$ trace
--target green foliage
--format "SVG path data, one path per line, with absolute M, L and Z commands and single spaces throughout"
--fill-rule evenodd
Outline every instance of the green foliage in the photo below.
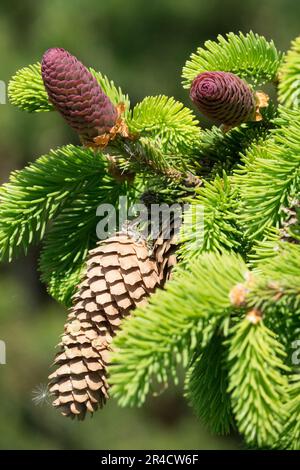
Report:
M 192 54 L 190 58 L 186 63 L 183 69 L 183 87 L 190 88 L 192 82 L 197 75 L 206 71 L 224 71 L 234 73 L 255 85 L 260 85 L 275 80 L 279 65 L 281 64 L 282 56 L 276 49 L 273 41 L 268 42 L 265 38 L 251 32 L 245 35 L 241 31 L 238 35 L 231 33 L 227 34 L 225 38 L 219 34 L 218 38 L 218 42 L 210 41 L 206 41 L 203 48 L 198 48 L 196 52 Z
M 247 300 L 249 307 L 260 309 L 263 312 L 265 325 L 277 334 L 280 341 L 283 345 L 287 354 L 287 364 L 292 365 L 292 346 L 294 341 L 299 339 L 300 335 L 299 321 L 298 320 L 300 312 L 300 291 L 299 287 L 300 279 L 300 253 L 299 246 L 289 243 L 280 241 L 277 239 L 273 244 L 273 254 L 270 247 L 266 253 L 262 252 L 261 260 L 257 259 L 254 264 L 255 268 L 254 272 L 255 282 L 247 296 Z M 268 241 L 271 242 L 271 236 Z
M 208 160 L 214 163 L 219 163 L 216 167 L 217 170 L 221 162 L 230 170 L 236 163 L 240 161 L 241 155 L 245 153 L 255 142 L 260 142 L 265 140 L 269 134 L 270 128 L 275 126 L 271 120 L 276 117 L 277 112 L 274 105 L 270 104 L 267 108 L 262 109 L 263 120 L 258 122 L 252 122 L 244 123 L 239 126 L 232 129 L 225 134 L 219 127 L 214 126 L 201 132 L 198 146 L 195 155 L 200 162 Z
M 41 74 L 41 63 L 35 63 L 37 64 L 30 65 L 19 70 L 14 77 L 10 80 L 8 88 L 8 95 L 11 103 L 16 106 L 25 111 L 32 112 L 48 111 L 53 110 L 53 106 L 49 102 L 47 93 L 44 86 Z
M 101 87 L 105 93 L 115 105 L 121 104 L 125 104 L 125 117 L 128 115 L 130 107 L 130 101 L 128 95 L 123 93 L 120 87 L 117 87 L 112 80 L 109 80 L 108 77 L 97 71 L 89 67 L 89 70 L 95 77 Z
M 166 151 L 176 149 L 183 150 L 187 150 L 199 140 L 200 132 L 197 121 L 192 111 L 176 100 L 163 95 L 148 97 L 134 107 L 131 118 L 128 123 L 131 132 L 141 134 L 142 136 L 151 137 L 160 142 L 163 147 Z
M 250 296 L 253 305 L 265 310 L 274 308 L 274 304 L 280 301 L 285 304 L 287 301 L 294 314 L 298 314 L 300 307 L 300 249 L 299 245 L 282 242 L 277 243 L 277 252 L 276 256 L 270 257 L 266 260 L 262 260 L 260 265 L 258 265 L 260 275 L 258 280 L 251 291 Z
M 241 205 L 240 212 L 240 219 L 245 227 L 246 235 L 252 238 L 261 237 L 266 228 L 274 225 L 279 226 L 284 218 L 283 208 L 288 205 L 289 198 L 297 194 L 299 190 L 300 178 L 300 114 L 298 110 L 288 110 L 281 107 L 280 116 L 276 121 L 281 126 L 271 131 L 271 135 L 267 141 L 252 146 L 243 159 L 244 164 L 236 173 L 235 182 L 240 188 Z
M 184 261 L 198 256 L 205 251 L 237 250 L 241 248 L 242 234 L 237 224 L 237 210 L 238 206 L 237 193 L 237 189 L 231 182 L 231 180 L 224 171 L 222 179 L 219 175 L 211 182 L 207 182 L 204 187 L 196 190 L 196 196 L 190 200 L 191 204 L 184 216 L 184 220 L 181 232 L 181 244 L 179 252 Z
M 95 246 L 96 242 L 96 232 L 95 228 L 97 223 L 96 212 L 96 208 L 103 200 L 103 196 L 107 195 L 107 191 L 103 192 L 97 175 L 91 179 L 86 187 L 79 191 L 69 204 L 66 204 L 54 221 L 46 237 L 40 259 L 40 270 L 42 274 L 41 278 L 46 284 L 51 295 L 60 302 L 70 306 L 72 296 L 76 287 L 79 283 L 84 267 L 86 257 L 89 249 Z
M 286 421 L 287 385 L 288 368 L 286 353 L 275 332 L 270 329 L 272 324 L 276 331 L 278 324 L 274 323 L 274 316 L 281 319 L 281 334 L 290 319 L 288 311 L 299 312 L 300 284 L 300 251 L 297 245 L 282 243 L 282 249 L 275 257 L 263 262 L 261 267 L 256 270 L 247 297 L 248 308 L 260 308 L 264 319 L 253 323 L 250 316 L 243 319 L 240 315 L 244 309 L 238 310 L 232 305 L 230 293 L 233 287 L 245 281 L 247 268 L 243 261 L 236 255 L 227 253 L 220 254 L 204 253 L 183 269 L 177 269 L 175 278 L 166 285 L 166 290 L 157 292 L 146 307 L 137 309 L 132 319 L 126 320 L 122 331 L 114 340 L 115 352 L 112 359 L 111 372 L 112 393 L 122 405 L 139 405 L 143 403 L 154 382 L 166 386 L 169 374 L 174 376 L 178 362 L 185 367 L 194 356 L 194 362 L 190 367 L 186 380 L 187 395 L 196 412 L 202 420 L 218 432 L 227 432 L 232 423 L 230 410 L 232 404 L 236 425 L 250 446 L 267 447 L 284 447 L 279 439 Z M 222 334 L 226 337 L 229 318 L 232 324 L 225 344 L 229 349 L 228 355 L 224 348 Z M 289 335 L 284 342 L 288 347 L 292 339 Z M 201 325 L 206 335 L 206 341 L 202 338 Z M 196 336 L 194 342 L 190 339 L 192 332 Z M 283 273 L 291 274 L 283 279 Z M 229 376 L 229 387 L 225 387 Z
M 292 450 L 300 450 L 300 422 L 299 418 L 300 414 L 300 374 L 296 374 L 290 377 L 290 382 L 287 388 L 288 395 L 288 399 L 286 405 L 286 415 L 288 418 L 286 423 L 283 429 L 282 435 L 280 437 L 280 441 L 283 447 Z
M 231 305 L 228 293 L 235 284 L 242 281 L 246 267 L 243 261 L 237 255 L 222 254 L 211 254 L 205 253 L 195 262 L 191 263 L 188 270 L 184 269 L 178 270 L 175 278 L 168 283 L 165 290 L 156 292 L 150 299 L 148 305 L 135 310 L 133 318 L 124 321 L 122 330 L 114 340 L 113 346 L 116 352 L 112 356 L 111 374 L 112 394 L 122 406 L 133 405 L 141 405 L 145 399 L 154 382 L 166 386 L 170 375 L 176 377 L 177 365 L 187 366 L 194 352 L 200 344 L 205 345 L 215 329 L 217 322 L 222 320 L 228 315 Z
M 287 219 L 289 215 L 289 211 L 293 211 L 293 215 L 292 220 L 286 221 L 286 225 L 285 230 L 289 239 L 289 241 L 294 241 L 294 242 L 299 244 L 300 242 L 300 199 L 295 198 L 290 201 L 289 207 L 287 213 Z
M 43 273 L 43 264 L 41 264 L 51 260 L 46 258 L 45 252 L 42 252 L 40 271 L 42 272 L 41 278 L 42 282 L 46 283 L 48 293 L 58 302 L 70 308 L 72 304 L 72 296 L 76 293 L 76 289 L 83 277 L 86 266 L 85 260 L 80 263 L 80 261 L 75 262 L 68 269 L 60 268 L 60 266 L 56 267 L 54 272 L 50 274 L 48 266 L 46 266 L 47 271 Z M 85 254 L 81 251 L 82 260 L 86 258 L 87 250 Z M 91 243 L 89 247 L 94 247 Z
M 249 445 L 263 447 L 272 447 L 278 438 L 287 415 L 284 411 L 284 405 L 287 399 L 286 389 L 287 385 L 287 380 L 284 374 L 288 369 L 284 364 L 284 359 L 286 355 L 282 346 L 277 340 L 275 334 L 264 325 L 262 321 L 257 324 L 253 324 L 247 318 L 231 328 L 230 350 L 228 356 L 229 378 L 229 387 L 227 391 L 231 393 L 233 410 L 238 427 Z
M 68 201 L 74 198 L 86 185 L 89 178 L 98 176 L 99 184 L 104 177 L 107 165 L 105 157 L 100 153 L 95 154 L 93 150 L 76 147 L 71 144 L 62 148 L 50 151 L 48 155 L 43 156 L 22 170 L 13 172 L 8 183 L 4 184 L 0 190 L 0 256 L 2 260 L 7 259 L 11 260 L 21 251 L 26 253 L 30 244 L 38 242 L 43 238 L 49 221 L 55 217 Z
M 8 95 L 11 103 L 16 106 L 25 111 L 32 112 L 49 111 L 53 110 L 53 105 L 49 102 L 48 95 L 44 86 L 41 73 L 41 65 L 38 61 L 38 63 L 25 67 L 19 70 L 14 77 L 10 80 L 8 88 Z M 116 87 L 113 82 L 109 80 L 106 76 L 90 68 L 90 72 L 94 75 L 99 84 L 107 95 L 115 105 L 121 103 L 125 104 L 125 115 L 127 115 L 129 110 L 130 104 L 128 95 L 124 95 L 120 87 Z
M 163 147 L 161 139 L 156 139 L 149 137 L 141 137 L 137 140 L 133 141 L 118 141 L 116 144 L 116 150 L 123 157 L 118 163 L 124 172 L 135 173 L 141 173 L 147 180 L 151 174 L 151 178 L 158 177 L 165 177 L 165 185 L 167 179 L 169 183 L 178 181 L 184 178 L 192 165 L 190 157 L 186 154 L 175 151 L 166 151 Z
M 233 426 L 233 417 L 232 417 L 230 396 L 227 392 L 228 384 L 228 367 L 224 360 L 224 347 L 221 335 L 214 335 L 207 346 L 203 350 L 191 366 L 187 374 L 185 387 L 186 391 L 186 395 L 197 415 L 214 433 L 223 434 L 228 434 Z
M 135 194 L 134 189 L 128 188 L 128 183 L 117 183 L 107 175 L 100 181 L 98 173 L 91 177 L 85 187 L 74 196 L 70 203 L 65 205 L 51 227 L 45 241 L 40 260 L 40 269 L 42 273 L 42 280 L 48 285 L 49 293 L 60 302 L 70 306 L 72 296 L 81 278 L 85 265 L 85 261 L 89 250 L 95 247 L 97 242 L 96 227 L 99 220 L 96 213 L 98 205 L 109 202 L 118 210 L 120 196 L 127 194 L 129 202 L 133 202 Z
M 111 380 L 112 387 L 111 395 L 116 398 L 121 406 L 142 406 L 149 392 L 156 394 L 167 386 L 170 377 L 178 384 L 177 371 L 177 365 L 187 367 L 192 353 L 201 343 L 205 343 L 213 331 L 213 324 L 206 324 L 201 318 L 195 319 L 187 319 L 175 312 L 175 314 L 169 312 L 150 320 L 147 314 L 137 310 L 135 315 L 131 322 L 124 320 L 121 334 L 116 338 L 116 342 L 121 348 L 119 355 L 113 356 L 110 368 L 112 373 Z M 161 291 L 153 295 L 159 300 Z M 130 327 L 130 337 L 126 338 L 126 333 Z M 151 333 L 151 342 L 149 338 L 149 333 Z
M 271 227 L 265 231 L 264 237 L 262 240 L 260 239 L 254 242 L 250 251 L 248 254 L 249 263 L 253 268 L 257 268 L 262 262 L 272 257 L 275 257 L 279 249 L 280 233 L 279 228 Z
M 283 63 L 279 71 L 279 75 L 278 98 L 280 103 L 288 107 L 299 107 L 300 101 L 300 35 L 291 43 L 291 48 L 286 55 Z

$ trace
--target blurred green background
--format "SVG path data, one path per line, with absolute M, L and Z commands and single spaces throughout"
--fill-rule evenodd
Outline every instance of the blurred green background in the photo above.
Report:
M 180 81 L 181 68 L 190 53 L 207 39 L 214 39 L 220 33 L 252 30 L 273 39 L 279 49 L 284 50 L 299 32 L 300 3 L 293 0 L 211 0 L 76 0 L 0 0 L 0 48 L 1 66 L 0 79 L 7 83 L 17 69 L 40 59 L 44 51 L 49 47 L 58 46 L 68 49 L 86 64 L 102 71 L 128 92 L 133 104 L 147 95 L 162 93 L 172 95 L 188 104 L 188 93 L 182 89 Z M 138 410 L 118 408 L 115 403 L 109 403 L 105 409 L 83 423 L 71 422 L 62 417 L 46 403 L 38 407 L 32 400 L 32 393 L 41 384 L 46 384 L 49 368 L 54 355 L 54 348 L 62 331 L 66 312 L 48 297 L 37 273 L 38 246 L 28 256 L 0 268 L 0 339 L 7 343 L 7 365 L 0 365 L 0 449 L 7 449 L 189 449 L 193 448 L 206 449 L 241 448 L 238 436 L 223 438 L 212 436 L 195 418 L 181 396 L 181 388 L 172 388 L 160 397 L 150 399 L 145 407 Z M 76 138 L 56 113 L 28 115 L 7 104 L 0 106 L 0 179 L 4 183 L 12 169 L 20 168 L 51 148 L 71 141 L 77 142 Z

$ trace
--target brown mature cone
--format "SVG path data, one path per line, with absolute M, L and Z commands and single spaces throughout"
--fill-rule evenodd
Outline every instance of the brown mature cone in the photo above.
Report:
M 92 413 L 104 405 L 108 396 L 108 388 L 106 367 L 109 361 L 110 344 L 123 318 L 129 314 L 132 309 L 144 302 L 160 283 L 157 261 L 149 256 L 149 250 L 145 241 L 137 241 L 126 233 L 119 233 L 100 244 L 94 249 L 90 251 L 85 278 L 80 285 L 77 293 L 74 297 L 74 304 L 70 311 L 60 345 L 60 350 L 55 359 L 56 370 L 50 377 L 49 389 L 55 398 L 53 405 L 59 408 L 63 415 L 83 419 L 87 411 Z

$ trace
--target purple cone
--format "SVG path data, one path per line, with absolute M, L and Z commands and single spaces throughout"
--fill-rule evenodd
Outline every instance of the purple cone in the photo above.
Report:
M 231 127 L 247 121 L 253 119 L 255 115 L 256 103 L 254 94 L 248 85 L 237 76 L 232 73 L 226 72 L 205 72 L 198 75 L 193 82 L 190 91 L 190 97 L 201 113 L 213 120 Z
M 62 115 L 68 123 L 81 137 L 85 143 L 92 143 L 94 138 L 98 136 L 109 132 L 116 123 L 118 115 L 117 110 L 103 91 L 95 78 L 78 59 L 62 48 L 51 48 L 45 52 L 42 61 L 42 76 L 50 101 L 54 106 Z

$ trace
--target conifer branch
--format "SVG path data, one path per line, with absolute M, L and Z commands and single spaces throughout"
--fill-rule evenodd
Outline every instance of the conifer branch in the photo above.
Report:
M 282 60 L 282 54 L 276 51 L 273 41 L 268 42 L 264 37 L 254 34 L 252 31 L 245 35 L 241 32 L 237 35 L 233 33 L 229 33 L 225 37 L 218 35 L 218 42 L 210 41 L 206 41 L 203 48 L 198 48 L 196 52 L 192 54 L 190 58 L 186 63 L 183 69 L 183 84 L 184 88 L 190 88 L 193 79 L 199 74 L 206 71 L 224 71 L 233 73 L 255 85 L 261 85 L 275 79 L 277 72 Z
M 178 152 L 188 151 L 194 145 L 198 142 L 200 135 L 200 130 L 198 126 L 198 122 L 192 111 L 179 102 L 172 98 L 163 95 L 147 97 L 141 102 L 134 107 L 131 118 L 128 122 L 129 129 L 133 133 L 137 133 L 143 136 L 155 138 L 155 140 L 160 141 L 162 147 L 165 151 L 174 153 L 174 149 Z
M 234 423 L 232 414 L 230 396 L 227 392 L 228 384 L 228 368 L 225 359 L 223 340 L 221 335 L 217 334 L 213 336 L 208 344 L 199 355 L 191 366 L 187 374 L 185 385 L 186 395 L 198 418 L 210 428 L 212 432 L 219 434 L 228 434 Z
M 245 320 L 232 327 L 229 345 L 228 363 L 229 371 L 229 386 L 228 391 L 232 397 L 232 405 L 238 428 L 245 438 L 247 443 L 252 446 L 267 447 L 275 446 L 287 416 L 283 409 L 287 399 L 286 389 L 287 385 L 287 379 L 285 374 L 289 369 L 284 363 L 286 355 L 282 346 L 277 340 L 275 334 L 264 325 L 262 321 L 254 324 L 246 318 Z
M 20 69 L 10 81 L 8 88 L 8 96 L 11 103 L 23 110 L 29 112 L 52 111 L 54 108 L 50 102 L 42 80 L 41 71 L 41 63 L 36 63 Z
M 190 200 L 191 204 L 184 216 L 184 220 L 181 232 L 181 244 L 179 252 L 184 262 L 198 256 L 205 251 L 221 251 L 225 249 L 236 251 L 241 248 L 243 235 L 236 222 L 237 218 L 236 215 L 238 207 L 237 193 L 237 189 L 232 183 L 230 178 L 223 171 L 223 178 L 218 176 L 211 182 L 207 182 L 203 188 L 196 189 L 196 196 Z
M 151 297 L 148 305 L 135 310 L 133 317 L 123 323 L 122 331 L 114 340 L 113 348 L 116 352 L 112 356 L 111 374 L 112 394 L 122 406 L 143 404 L 153 382 L 166 385 L 170 376 L 176 379 L 177 365 L 187 366 L 199 344 L 205 345 L 215 330 L 217 322 L 223 320 L 233 308 L 229 296 L 229 292 L 234 285 L 242 281 L 246 268 L 241 258 L 235 255 L 223 254 L 209 254 L 205 253 L 197 262 L 191 263 L 188 270 L 178 270 L 175 278 L 166 284 L 166 290 L 157 292 Z
M 100 153 L 96 153 L 92 150 L 80 148 L 72 145 L 52 151 L 47 155 L 41 157 L 22 170 L 13 172 L 10 177 L 10 181 L 2 186 L 0 192 L 0 255 L 2 260 L 7 259 L 11 260 L 21 251 L 26 253 L 29 246 L 34 242 L 38 242 L 43 238 L 48 224 L 61 210 L 66 202 L 71 200 L 86 186 L 88 179 L 96 176 L 106 184 L 112 181 L 110 177 L 105 174 L 107 166 L 107 159 Z
M 128 203 L 135 202 L 136 196 L 134 187 L 130 188 L 126 182 L 115 182 L 106 177 L 106 181 L 99 180 L 99 174 L 90 178 L 88 184 L 74 196 L 70 203 L 66 203 L 52 225 L 46 237 L 40 260 L 40 270 L 42 274 L 41 278 L 48 286 L 49 293 L 60 302 L 70 306 L 71 298 L 81 278 L 88 251 L 96 246 L 97 239 L 96 230 L 97 224 L 100 219 L 97 216 L 97 208 L 100 204 L 109 202 L 116 208 L 116 220 L 118 215 L 119 196 L 126 195 L 129 199 Z M 120 227 L 116 226 L 116 230 Z
M 287 419 L 286 423 L 284 427 L 278 443 L 281 448 L 292 450 L 300 450 L 300 422 L 299 418 L 300 412 L 300 374 L 296 374 L 291 377 L 287 388 L 288 398 L 285 408 Z
M 48 95 L 44 85 L 41 73 L 41 65 L 38 61 L 38 63 L 30 65 L 19 70 L 11 80 L 10 80 L 8 88 L 8 95 L 11 103 L 23 110 L 29 112 L 51 111 L 55 108 L 49 101 Z M 101 73 L 91 68 L 89 70 L 95 77 L 104 92 L 115 105 L 123 103 L 125 108 L 125 116 L 127 115 L 130 107 L 130 102 L 128 96 L 123 93 L 120 87 L 116 87 L 114 83 Z
M 300 115 L 298 110 L 290 111 L 281 107 L 280 116 L 276 121 L 281 126 L 271 131 L 271 137 L 264 143 L 258 143 L 249 150 L 244 158 L 244 165 L 236 172 L 235 183 L 240 187 L 241 207 L 240 219 L 246 229 L 246 235 L 252 238 L 261 237 L 266 228 L 273 226 L 279 226 L 284 218 L 283 208 L 288 205 L 289 198 L 297 194 L 300 181 Z
M 263 310 L 269 309 L 274 311 L 274 306 L 280 302 L 289 305 L 293 312 L 297 313 L 300 307 L 300 246 L 288 243 L 279 242 L 276 256 L 270 257 L 266 260 L 261 260 L 261 265 L 258 264 L 259 277 L 250 292 L 249 297 L 251 304 Z
M 121 154 L 121 158 L 117 158 L 118 163 L 123 173 L 140 173 L 147 177 L 147 175 L 166 178 L 177 183 L 186 178 L 188 172 L 191 167 L 190 159 L 188 155 L 182 153 L 172 152 L 166 152 L 163 147 L 161 140 L 148 137 L 142 137 L 135 141 L 129 141 L 121 140 L 111 145 L 112 152 Z
M 263 120 L 256 122 L 252 122 L 244 123 L 237 127 L 235 127 L 225 134 L 219 127 L 214 126 L 210 129 L 203 130 L 200 134 L 199 144 L 196 148 L 195 155 L 199 162 L 208 160 L 214 163 L 218 170 L 221 162 L 226 166 L 227 170 L 232 168 L 234 164 L 240 161 L 241 155 L 245 153 L 255 142 L 263 142 L 267 137 L 271 128 L 275 126 L 272 120 L 276 117 L 277 113 L 274 105 L 270 104 L 269 107 L 262 110 Z M 214 172 L 208 176 L 214 177 Z
M 279 70 L 279 75 L 278 98 L 280 103 L 288 107 L 300 107 L 300 36 L 292 41 L 291 48 L 284 57 L 284 61 L 282 65 Z

